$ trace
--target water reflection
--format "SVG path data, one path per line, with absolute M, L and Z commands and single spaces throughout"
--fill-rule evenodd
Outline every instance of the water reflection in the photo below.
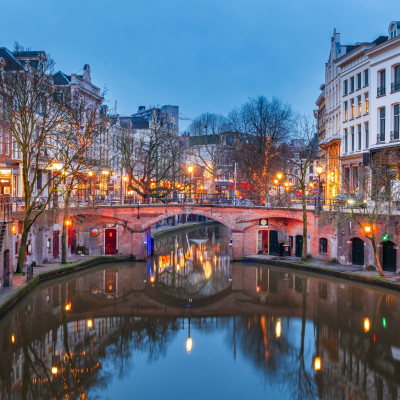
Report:
M 188 299 L 194 299 L 211 296 L 224 290 L 231 286 L 230 267 L 230 241 L 231 235 L 229 229 L 223 225 L 216 223 L 212 225 L 205 225 L 200 228 L 194 228 L 183 233 L 156 240 L 155 245 L 155 255 L 148 260 L 148 270 L 151 282 L 160 290 L 173 296 Z
M 290 273 L 279 269 L 233 264 L 230 287 L 207 302 L 199 298 L 198 307 L 189 308 L 148 281 L 147 265 L 138 264 L 101 269 L 54 285 L 44 287 L 0 323 L 0 399 L 118 398 L 187 398 L 191 382 L 194 398 L 227 398 L 250 398 L 261 396 L 273 398 L 372 399 L 397 399 L 399 395 L 400 369 L 399 296 L 393 293 Z

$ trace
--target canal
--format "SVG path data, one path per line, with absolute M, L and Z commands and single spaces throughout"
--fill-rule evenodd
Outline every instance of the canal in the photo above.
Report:
M 400 299 L 397 293 L 276 267 L 230 262 L 230 231 L 220 224 L 208 224 L 175 234 L 165 235 L 156 240 L 154 256 L 147 262 L 108 265 L 40 286 L 0 322 L 0 399 L 188 399 L 249 399 L 258 398 L 281 399 L 398 399 L 400 394 Z

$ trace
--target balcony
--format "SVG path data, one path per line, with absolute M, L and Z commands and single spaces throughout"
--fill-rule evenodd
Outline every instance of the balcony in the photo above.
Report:
M 385 96 L 386 94 L 386 87 L 384 86 L 380 86 L 382 87 L 378 87 L 377 90 L 377 97 Z
M 396 81 L 398 82 L 393 82 L 391 85 L 391 93 L 394 93 L 400 91 L 400 81 Z
M 398 130 L 396 131 L 391 131 L 390 138 L 391 141 L 395 141 L 400 139 L 399 135 L 399 131 Z
M 378 133 L 377 136 L 377 143 L 381 143 L 385 142 L 385 135 L 383 134 Z

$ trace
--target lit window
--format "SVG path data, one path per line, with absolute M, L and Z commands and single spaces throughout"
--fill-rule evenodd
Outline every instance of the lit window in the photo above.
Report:
M 355 115 L 355 102 L 354 98 L 352 99 L 351 100 L 351 118 L 353 119 Z
M 344 102 L 345 114 L 345 119 L 347 122 L 348 118 L 348 102 L 346 102 L 348 101 Z
M 362 97 L 360 96 L 358 96 L 358 116 L 361 116 L 362 114 Z
M 365 96 L 365 113 L 368 114 L 369 112 L 369 93 L 365 93 L 364 98 Z

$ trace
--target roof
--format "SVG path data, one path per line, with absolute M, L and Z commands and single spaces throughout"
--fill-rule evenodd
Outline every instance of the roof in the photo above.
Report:
M 7 48 L 3 47 L 0 47 L 0 56 L 4 59 L 6 63 L 5 68 L 6 71 L 11 71 L 20 70 L 22 69 L 22 65 Z
M 67 75 L 60 71 L 59 71 L 53 75 L 53 81 L 55 85 L 69 85 L 71 81 L 71 76 Z
M 218 144 L 220 139 L 219 136 L 215 135 L 197 135 L 193 136 L 189 136 L 189 146 L 204 145 L 208 144 L 206 145 Z
M 44 53 L 44 51 L 25 51 L 21 50 L 23 51 L 14 51 L 13 54 L 16 57 L 21 57 L 23 58 L 28 57 L 26 58 L 35 57 L 39 57 L 43 55 Z

